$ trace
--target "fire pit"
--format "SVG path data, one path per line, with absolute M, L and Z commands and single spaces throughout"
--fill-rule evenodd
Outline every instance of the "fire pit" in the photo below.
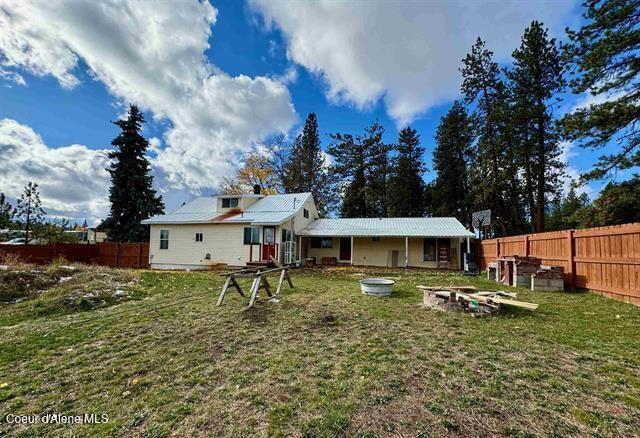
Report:
M 368 278 L 360 281 L 361 289 L 362 293 L 368 295 L 375 296 L 379 297 L 390 296 L 393 290 L 395 284 L 394 280 L 385 279 L 381 278 Z

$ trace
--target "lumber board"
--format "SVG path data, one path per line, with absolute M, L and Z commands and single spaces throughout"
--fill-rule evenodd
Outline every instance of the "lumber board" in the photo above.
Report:
M 535 310 L 538 308 L 538 304 L 526 302 L 500 298 L 496 297 L 488 297 L 489 301 L 495 302 L 501 305 L 516 307 L 523 308 L 529 310 Z

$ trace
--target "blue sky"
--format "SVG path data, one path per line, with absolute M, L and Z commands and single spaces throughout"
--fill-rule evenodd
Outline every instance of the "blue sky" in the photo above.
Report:
M 274 133 L 285 132 L 294 135 L 310 111 L 317 113 L 323 146 L 327 147 L 330 132 L 358 133 L 376 118 L 386 128 L 385 141 L 394 142 L 399 127 L 409 122 L 421 135 L 429 169 L 436 125 L 453 100 L 459 97 L 459 63 L 477 35 L 484 38 L 504 66 L 527 23 L 536 18 L 545 22 L 553 36 L 564 38 L 564 28 L 580 23 L 580 7 L 573 1 L 503 2 L 348 2 L 216 1 L 210 2 L 180 1 L 180 14 L 174 13 L 176 3 L 107 1 L 101 9 L 91 2 L 0 2 L 0 66 L 0 146 L 4 154 L 0 190 L 15 198 L 28 179 L 40 183 L 46 209 L 53 214 L 97 222 L 107 211 L 108 178 L 105 154 L 118 130 L 109 122 L 121 116 L 130 101 L 142 106 L 149 121 L 144 134 L 152 140 L 153 171 L 169 211 L 195 195 L 211 193 L 241 160 L 243 154 Z M 601 152 L 582 151 L 575 147 L 566 149 L 569 171 L 574 176 L 590 167 Z M 588 101 L 588 97 L 567 95 L 558 112 Z M 584 189 L 594 196 L 603 184 L 595 183 Z M 431 180 L 435 173 L 429 172 L 424 178 Z

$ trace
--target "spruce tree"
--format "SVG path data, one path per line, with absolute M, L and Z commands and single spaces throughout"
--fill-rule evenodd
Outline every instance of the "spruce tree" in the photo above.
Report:
M 551 101 L 554 96 L 563 90 L 565 83 L 562 74 L 563 67 L 555 39 L 549 37 L 541 22 L 533 21 L 525 31 L 519 48 L 513 52 L 514 67 L 506 73 L 511 82 L 511 88 L 516 107 L 512 113 L 526 123 L 524 127 L 520 125 L 521 150 L 514 156 L 521 164 L 526 189 L 534 192 L 527 195 L 534 232 L 545 232 L 545 216 L 547 200 L 557 195 L 560 187 L 559 179 L 563 172 L 564 164 L 560 162 L 561 149 L 558 140 L 552 115 L 553 106 Z
M 112 122 L 122 130 L 111 143 L 116 149 L 108 155 L 112 160 L 109 170 L 112 182 L 109 198 L 111 205 L 109 216 L 104 222 L 102 227 L 108 230 L 109 240 L 120 242 L 138 242 L 149 241 L 149 231 L 148 226 L 142 225 L 140 221 L 164 212 L 164 205 L 161 197 L 157 195 L 153 187 L 153 179 L 150 173 L 150 164 L 145 155 L 149 145 L 148 141 L 140 133 L 144 119 L 143 115 L 135 105 L 131 105 L 126 119 Z
M 446 115 L 442 117 L 436 131 L 436 145 L 433 155 L 434 170 L 438 173 L 433 184 L 434 214 L 438 216 L 452 216 L 458 218 L 466 227 L 471 227 L 471 217 L 473 210 L 473 195 L 470 189 L 470 180 L 469 169 L 473 159 L 473 145 L 474 137 L 472 121 L 465 108 L 460 102 L 456 101 Z
M 583 3 L 586 10 L 583 15 L 585 23 L 578 31 L 568 30 L 569 43 L 563 46 L 565 58 L 570 63 L 569 69 L 573 76 L 570 84 L 574 93 L 579 94 L 587 92 L 603 101 L 577 110 L 563 118 L 564 132 L 569 140 L 576 140 L 583 148 L 600 149 L 609 144 L 615 144 L 619 149 L 615 153 L 602 156 L 592 170 L 583 175 L 585 180 L 601 179 L 614 170 L 628 169 L 640 165 L 640 82 L 638 78 L 640 63 L 638 28 L 640 24 L 640 0 L 588 0 Z
M 25 234 L 25 244 L 29 244 L 33 228 L 42 222 L 46 213 L 42 208 L 37 184 L 29 182 L 24 191 L 18 199 L 15 214 L 17 221 L 22 224 Z
M 10 228 L 13 223 L 13 219 L 14 211 L 11 205 L 6 198 L 4 193 L 0 193 L 0 229 Z
M 394 160 L 392 173 L 389 184 L 389 216 L 394 217 L 422 217 L 426 214 L 425 199 L 426 186 L 422 176 L 426 170 L 423 157 L 425 150 L 420 144 L 420 136 L 415 129 L 408 126 L 399 132 L 398 142 L 395 146 L 396 156 Z
M 325 216 L 332 207 L 334 198 L 322 151 L 316 115 L 312 112 L 307 117 L 303 131 L 296 139 L 289 155 L 283 184 L 286 193 L 311 192 L 315 201 L 320 215 Z

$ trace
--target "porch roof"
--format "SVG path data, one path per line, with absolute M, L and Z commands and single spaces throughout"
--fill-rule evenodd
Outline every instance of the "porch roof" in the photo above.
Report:
M 374 237 L 378 236 L 385 237 L 475 237 L 474 233 L 467 230 L 457 219 L 450 217 L 430 217 L 426 218 L 363 218 L 341 219 L 318 219 L 297 234 L 302 236 L 351 237 Z

